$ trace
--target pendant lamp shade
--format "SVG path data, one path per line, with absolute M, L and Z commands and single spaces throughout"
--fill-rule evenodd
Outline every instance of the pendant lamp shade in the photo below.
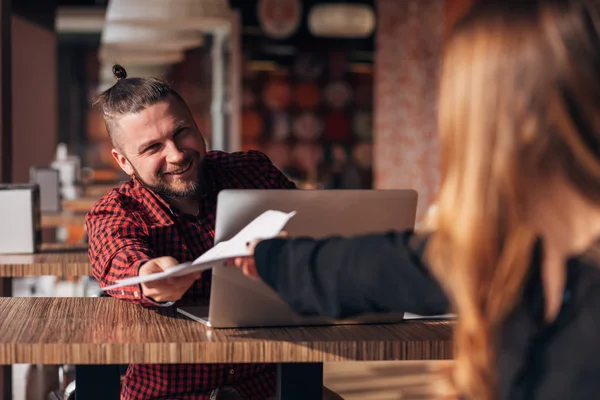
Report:
M 114 23 L 106 25 L 103 30 L 101 41 L 103 45 L 120 49 L 150 49 L 162 51 L 177 50 L 185 50 L 202 46 L 204 39 L 203 33 L 199 31 L 185 30 L 167 30 L 134 25 L 129 25 Z
M 232 11 L 229 7 L 228 0 L 110 0 L 107 7 L 106 18 L 107 23 L 121 23 L 133 25 L 142 25 L 148 27 L 159 27 L 173 29 L 209 29 L 231 22 Z
M 144 66 L 176 64 L 184 60 L 184 53 L 181 51 L 155 51 L 149 50 L 145 51 L 139 50 L 121 50 L 104 46 L 101 47 L 99 54 L 99 61 L 114 64 L 122 64 L 127 70 L 127 66 L 138 65 Z

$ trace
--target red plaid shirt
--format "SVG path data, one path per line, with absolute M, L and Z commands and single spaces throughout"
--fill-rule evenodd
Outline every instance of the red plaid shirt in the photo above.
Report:
M 200 214 L 196 217 L 184 214 L 170 207 L 168 203 L 134 179 L 111 191 L 98 201 L 86 217 L 89 242 L 89 254 L 93 267 L 93 274 L 102 287 L 114 284 L 118 280 L 138 275 L 139 268 L 147 260 L 161 256 L 172 256 L 181 262 L 194 260 L 214 245 L 214 233 L 217 193 L 223 189 L 292 189 L 296 186 L 273 166 L 267 156 L 257 151 L 242 152 L 229 154 L 210 150 L 206 155 L 203 171 L 203 194 L 200 200 Z M 262 400 L 275 393 L 275 366 L 266 364 L 212 364 L 206 365 L 184 364 L 164 365 L 130 365 L 126 374 L 121 395 L 123 400 L 152 398 L 208 400 L 212 390 L 224 386 L 232 386 L 247 400 Z M 111 290 L 110 296 L 146 306 L 157 306 L 154 302 L 144 296 L 139 285 Z M 205 274 L 186 293 L 182 299 L 208 298 L 210 289 L 210 274 Z

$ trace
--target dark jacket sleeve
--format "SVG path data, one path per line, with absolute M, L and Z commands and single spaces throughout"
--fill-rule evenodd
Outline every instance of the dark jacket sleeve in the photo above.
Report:
M 449 303 L 441 288 L 422 262 L 427 238 L 418 237 L 411 232 L 392 232 L 349 238 L 335 237 L 319 240 L 305 238 L 291 239 L 273 239 L 260 242 L 255 249 L 255 260 L 259 275 L 297 312 L 304 315 L 323 315 L 336 318 L 343 318 L 369 312 L 409 312 L 426 315 L 445 313 L 449 311 Z

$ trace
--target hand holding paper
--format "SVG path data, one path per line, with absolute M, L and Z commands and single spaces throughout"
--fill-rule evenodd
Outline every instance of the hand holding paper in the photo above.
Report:
M 156 280 L 186 275 L 207 270 L 215 266 L 224 265 L 227 260 L 248 255 L 247 243 L 256 239 L 267 239 L 272 238 L 278 235 L 287 223 L 295 214 L 295 212 L 287 213 L 273 210 L 269 210 L 262 214 L 247 225 L 230 240 L 219 243 L 192 262 L 188 262 L 169 268 L 163 272 L 134 277 L 118 281 L 115 285 L 109 286 L 101 289 L 105 291 L 125 286 L 135 285 Z
M 162 303 L 167 302 L 173 302 L 179 300 L 189 289 L 194 283 L 201 276 L 202 272 L 194 273 L 175 277 L 142 283 L 141 289 L 144 296 L 156 302 Z M 139 270 L 138 275 L 143 276 L 151 274 L 161 273 L 180 263 L 173 257 L 166 256 L 152 259 L 144 263 Z

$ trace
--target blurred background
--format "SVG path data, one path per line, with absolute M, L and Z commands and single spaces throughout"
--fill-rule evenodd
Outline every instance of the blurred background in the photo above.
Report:
M 375 9 L 373 0 L 349 1 L 341 3 L 312 0 L 233 0 L 203 1 L 208 12 L 193 14 L 200 2 L 156 2 L 162 10 L 144 17 L 144 0 L 111 4 L 107 13 L 107 1 L 59 0 L 55 27 L 58 35 L 59 140 L 80 157 L 84 165 L 107 174 L 119 171 L 108 151 L 110 147 L 102 119 L 89 105 L 90 97 L 114 84 L 111 69 L 114 62 L 121 63 L 131 76 L 159 76 L 171 82 L 189 104 L 195 119 L 211 148 L 230 151 L 256 149 L 267 153 L 278 167 L 304 187 L 372 188 L 373 68 L 375 52 Z M 190 10 L 171 12 L 179 15 L 168 22 L 169 8 L 185 6 Z M 223 124 L 217 124 L 214 118 L 223 119 Z
M 427 208 L 438 181 L 435 128 L 435 95 L 444 33 L 471 0 L 99 0 L 14 0 L 12 14 L 13 152 L 12 181 L 27 182 L 30 165 L 49 165 L 56 157 L 57 143 L 65 143 L 69 154 L 80 158 L 82 167 L 95 182 L 124 180 L 113 160 L 102 119 L 89 105 L 92 97 L 115 83 L 110 70 L 114 62 L 121 63 L 131 76 L 156 76 L 170 81 L 189 104 L 197 123 L 212 149 L 231 151 L 257 149 L 269 154 L 275 164 L 304 188 L 417 188 L 420 196 L 419 215 Z
M 125 66 L 129 77 L 156 77 L 168 80 L 186 101 L 210 149 L 228 151 L 256 149 L 265 152 L 280 169 L 303 188 L 415 189 L 419 196 L 417 220 L 422 218 L 431 204 L 439 182 L 436 98 L 441 58 L 447 31 L 474 0 L 11 0 L 0 0 L 0 78 L 2 125 L 0 132 L 0 173 L 2 183 L 41 182 L 39 172 L 50 167 L 58 172 L 59 185 L 53 181 L 55 210 L 43 209 L 44 242 L 85 243 L 83 216 L 106 191 L 127 179 L 112 159 L 110 143 L 101 116 L 91 108 L 91 99 L 115 83 L 111 69 L 115 62 Z M 379 366 L 352 365 L 327 369 L 325 379 L 350 398 L 421 398 L 428 397 L 424 388 L 431 378 L 430 364 L 393 364 L 384 374 Z M 98 290 L 88 278 L 52 277 L 14 279 L 14 296 L 87 296 Z M 28 385 L 27 400 L 46 396 L 30 388 L 56 386 L 56 370 L 16 367 L 14 377 L 14 399 L 25 399 L 25 381 L 53 380 L 51 384 Z M 41 170 L 32 176 L 32 166 Z M 407 376 L 406 380 L 397 380 L 399 374 Z

